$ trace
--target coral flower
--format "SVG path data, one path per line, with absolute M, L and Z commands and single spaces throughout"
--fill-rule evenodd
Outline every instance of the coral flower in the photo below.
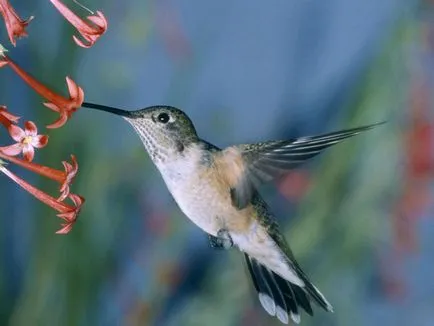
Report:
M 80 108 L 84 100 L 84 94 L 83 89 L 76 84 L 70 77 L 66 77 L 66 80 L 69 93 L 69 98 L 65 97 L 56 93 L 29 74 L 19 66 L 9 57 L 5 53 L 5 49 L 0 47 L 0 67 L 8 65 L 31 87 L 40 95 L 49 101 L 43 105 L 60 114 L 60 118 L 46 128 L 58 128 L 64 125 L 67 121 L 78 108 Z
M 94 45 L 94 44 L 99 38 L 102 35 L 106 32 L 108 24 L 107 20 L 104 15 L 100 11 L 96 11 L 96 14 L 81 5 L 77 2 L 81 6 L 92 13 L 92 15 L 86 18 L 92 23 L 90 24 L 86 22 L 74 13 L 66 6 L 59 0 L 50 0 L 53 4 L 65 18 L 67 20 L 76 28 L 86 42 L 82 41 L 77 36 L 73 36 L 75 43 L 81 47 L 88 48 Z
M 8 34 L 11 43 L 16 47 L 16 38 L 21 38 L 19 37 L 27 36 L 27 33 L 25 29 L 29 23 L 34 17 L 32 16 L 26 20 L 22 20 L 17 14 L 14 9 L 11 5 L 8 0 L 0 0 L 0 14 L 3 16 Z

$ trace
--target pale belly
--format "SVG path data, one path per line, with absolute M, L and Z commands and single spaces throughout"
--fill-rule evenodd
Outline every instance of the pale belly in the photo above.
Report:
M 198 176 L 191 176 L 188 178 L 180 178 L 175 181 L 164 178 L 169 189 L 178 205 L 184 214 L 195 224 L 209 234 L 216 236 L 219 229 L 227 228 L 227 224 L 231 216 L 237 217 L 241 219 L 245 218 L 231 206 L 229 192 L 223 194 L 210 185 L 210 181 Z

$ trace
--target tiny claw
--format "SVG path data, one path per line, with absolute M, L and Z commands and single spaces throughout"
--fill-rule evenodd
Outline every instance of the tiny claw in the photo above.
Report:
M 210 235 L 209 236 L 209 240 L 211 248 L 218 249 L 223 249 L 227 250 L 233 247 L 233 241 L 229 233 L 226 229 L 220 229 L 217 233 L 217 237 Z
M 222 241 L 222 245 L 225 250 L 229 249 L 233 247 L 233 241 L 227 229 L 220 229 L 217 233 L 218 238 Z

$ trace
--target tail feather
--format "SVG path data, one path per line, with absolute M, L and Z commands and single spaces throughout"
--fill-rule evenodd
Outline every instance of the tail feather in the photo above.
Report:
M 295 265 L 296 271 L 300 278 L 305 282 L 305 286 L 304 290 L 315 300 L 315 302 L 325 310 L 329 312 L 333 312 L 333 308 L 332 306 L 318 289 L 316 286 L 311 283 L 306 275 L 301 269 L 301 268 L 296 261 L 293 261 L 294 265 Z
M 272 316 L 276 316 L 284 323 L 288 323 L 289 318 L 288 315 L 287 301 L 283 293 L 277 284 L 269 270 L 262 268 L 262 265 L 258 264 L 256 260 L 252 259 L 247 255 L 245 255 L 248 268 L 251 274 L 254 286 L 259 295 L 259 299 L 264 309 Z
M 299 304 L 310 316 L 313 316 L 313 312 L 308 296 L 305 291 L 301 288 L 297 286 L 291 284 L 287 282 L 288 285 L 290 286 L 294 293 L 295 297 L 296 297 Z
M 281 288 L 278 286 L 273 274 L 270 270 L 261 269 L 264 278 L 269 285 L 270 292 L 275 296 L 271 298 L 274 299 L 276 306 L 276 317 L 283 322 L 288 322 L 288 311 L 292 311 L 287 301 Z M 297 307 L 295 304 L 294 306 L 296 309 Z
M 299 307 L 303 308 L 309 315 L 313 316 L 313 311 L 311 306 L 310 299 L 314 300 L 321 307 L 328 311 L 332 311 L 332 307 L 314 285 L 310 283 L 305 274 L 300 270 L 299 266 L 296 266 L 300 277 L 306 284 L 303 288 L 286 280 L 246 254 L 245 257 L 248 269 L 251 275 L 254 286 L 259 295 L 259 299 L 263 307 L 270 315 L 275 316 L 284 324 L 288 324 L 290 317 L 297 325 L 300 321 Z

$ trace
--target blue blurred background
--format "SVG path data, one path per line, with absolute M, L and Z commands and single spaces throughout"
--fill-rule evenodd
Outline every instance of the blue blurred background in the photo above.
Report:
M 90 49 L 77 48 L 71 38 L 75 32 L 48 1 L 11 1 L 22 17 L 35 16 L 28 29 L 29 37 L 19 41 L 16 49 L 9 45 L 4 25 L 0 24 L 1 43 L 10 49 L 10 56 L 25 69 L 56 90 L 65 93 L 64 76 L 69 75 L 84 88 L 87 101 L 130 109 L 159 104 L 173 105 L 186 111 L 195 123 L 201 137 L 219 146 L 316 134 L 387 120 L 388 124 L 332 148 L 305 166 L 260 190 L 278 216 L 299 263 L 336 308 L 333 315 L 316 309 L 314 318 L 302 315 L 302 325 L 433 325 L 434 315 L 434 218 L 434 117 L 432 88 L 434 83 L 434 1 L 376 0 L 174 1 L 127 1 L 99 0 L 84 4 L 104 12 L 110 23 L 107 33 Z M 5 104 L 14 113 L 37 122 L 42 132 L 50 134 L 50 145 L 37 153 L 36 161 L 56 168 L 74 152 L 81 166 L 72 191 L 87 198 L 78 222 L 68 236 L 53 235 L 59 224 L 56 214 L 0 175 L 0 325 L 280 325 L 261 308 L 239 252 L 211 251 L 205 234 L 182 215 L 130 126 L 119 118 L 82 108 L 61 130 L 42 129 L 56 117 L 41 105 L 41 99 L 7 67 L 0 69 L 0 104 Z M 39 187 L 56 193 L 56 185 L 11 165 L 7 167 Z M 4 130 L 0 135 L 1 145 L 11 142 Z M 64 3 L 85 15 L 71 0 Z

